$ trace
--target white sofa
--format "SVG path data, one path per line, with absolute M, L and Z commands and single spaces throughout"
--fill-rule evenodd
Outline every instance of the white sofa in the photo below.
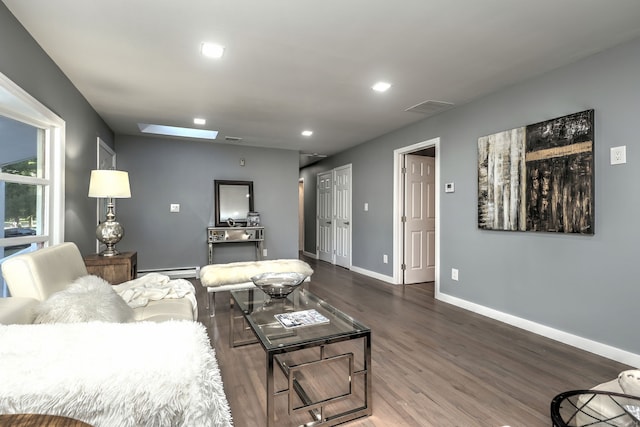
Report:
M 71 241 L 9 258 L 2 263 L 2 273 L 12 296 L 0 304 L 0 324 L 21 323 L 30 323 L 29 312 L 22 309 L 36 306 L 38 302 L 44 301 L 55 293 L 65 290 L 69 285 L 78 279 L 88 275 L 83 259 L 76 245 Z M 134 308 L 135 320 L 149 320 L 153 321 L 176 320 L 197 320 L 197 309 L 194 305 L 195 301 L 195 298 L 167 298 L 159 300 L 151 300 L 145 305 Z M 114 289 L 125 288 L 130 281 L 113 287 Z M 16 314 L 20 318 L 13 318 Z
M 42 315 L 41 307 L 58 301 L 56 297 L 67 294 L 83 278 L 98 279 L 88 275 L 77 246 L 69 242 L 4 260 L 1 271 L 13 296 L 0 299 L 0 414 L 30 413 L 60 415 L 80 420 L 96 427 L 182 426 L 227 427 L 232 425 L 231 416 L 215 354 L 204 326 L 196 321 L 196 308 L 191 300 L 174 294 L 172 298 L 150 301 L 146 305 L 132 309 L 104 282 L 101 289 L 133 314 L 125 323 L 100 321 L 33 323 L 36 314 Z M 90 312 L 103 302 L 86 305 L 86 299 L 78 299 Z M 119 285 L 123 291 L 131 291 L 131 282 Z

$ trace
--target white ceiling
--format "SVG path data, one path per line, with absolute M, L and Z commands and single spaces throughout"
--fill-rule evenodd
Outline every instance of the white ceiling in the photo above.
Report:
M 194 116 L 207 118 L 207 128 L 219 130 L 218 142 L 225 143 L 225 135 L 244 138 L 238 144 L 298 150 L 331 155 L 426 117 L 405 109 L 427 100 L 449 101 L 458 106 L 496 90 L 569 63 L 640 35 L 640 1 L 634 0 L 164 0 L 2 0 L 117 134 L 139 134 L 137 122 L 192 127 Z M 209 60 L 198 54 L 201 41 L 219 42 L 227 48 L 222 60 Z M 369 87 L 380 79 L 394 84 L 386 94 L 374 93 Z M 315 132 L 309 139 L 299 135 L 307 127 Z

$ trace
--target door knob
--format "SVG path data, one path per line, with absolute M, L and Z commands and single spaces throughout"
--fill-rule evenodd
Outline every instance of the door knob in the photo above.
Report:
M 344 223 L 345 225 L 349 225 L 351 223 L 349 221 L 345 221 Z

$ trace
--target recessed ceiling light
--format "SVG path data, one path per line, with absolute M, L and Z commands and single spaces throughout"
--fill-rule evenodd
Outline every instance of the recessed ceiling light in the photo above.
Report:
M 200 118 L 194 118 L 193 122 L 194 122 L 195 125 L 205 125 L 206 123 L 206 119 Z
M 312 135 L 313 133 L 313 131 L 309 130 L 305 130 L 301 132 L 302 135 L 308 137 Z
M 159 135 L 206 139 L 216 139 L 218 131 L 201 129 L 178 127 L 163 125 L 138 123 L 138 127 L 142 133 L 158 134 Z
M 202 55 L 212 58 L 220 58 L 223 56 L 225 48 L 223 46 L 213 43 L 203 42 L 201 45 L 201 51 Z
M 381 81 L 376 83 L 372 86 L 373 91 L 374 90 L 380 92 L 384 92 L 388 90 L 391 86 L 391 84 L 386 82 Z

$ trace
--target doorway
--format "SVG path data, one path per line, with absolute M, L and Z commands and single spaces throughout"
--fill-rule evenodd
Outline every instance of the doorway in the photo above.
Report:
M 404 162 L 403 173 L 404 177 L 403 226 L 403 284 L 411 284 L 427 282 L 434 282 L 435 276 L 435 150 L 432 146 L 420 151 L 404 155 Z
M 438 154 L 439 150 L 439 137 L 403 148 L 394 151 L 394 207 L 393 211 L 394 231 L 394 254 L 393 275 L 395 284 L 407 284 L 434 280 L 437 292 L 439 280 L 439 185 L 440 179 Z M 424 203 L 423 197 L 428 197 L 431 191 L 431 205 Z M 426 162 L 414 162 L 422 157 L 435 158 Z M 407 172 L 411 173 L 413 168 L 414 177 L 407 180 Z M 424 175 L 429 172 L 430 177 L 422 177 L 416 176 L 416 170 L 420 171 L 417 175 Z M 420 184 L 416 184 L 412 179 L 418 180 Z

